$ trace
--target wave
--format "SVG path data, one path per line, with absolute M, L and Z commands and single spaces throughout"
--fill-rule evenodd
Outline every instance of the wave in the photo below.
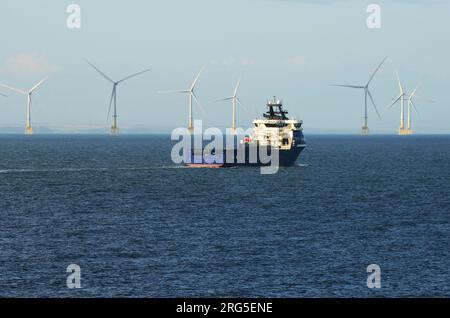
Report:
M 95 172 L 120 171 L 131 171 L 163 169 L 173 169 L 186 168 L 183 166 L 156 166 L 152 167 L 130 167 L 108 168 L 53 168 L 45 169 L 47 168 L 41 169 L 0 169 L 0 174 L 26 173 L 42 173 L 65 172 Z
M 55 168 L 51 169 L 0 169 L 0 173 L 25 173 L 54 172 L 70 172 L 91 171 L 105 171 L 108 169 L 104 168 Z
M 0 174 L 28 173 L 44 173 L 67 172 L 100 172 L 123 171 L 141 171 L 156 170 L 179 169 L 190 169 L 190 167 L 183 165 L 164 165 L 162 166 L 134 167 L 113 167 L 107 168 L 103 167 L 93 168 L 84 167 L 78 168 L 69 167 L 61 168 L 53 168 L 31 169 L 22 168 L 20 169 L 0 169 Z M 297 164 L 296 167 L 309 167 L 309 164 Z M 244 167 L 237 166 L 233 166 L 226 169 L 238 169 Z

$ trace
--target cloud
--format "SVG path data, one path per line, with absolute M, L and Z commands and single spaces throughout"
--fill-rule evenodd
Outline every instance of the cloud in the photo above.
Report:
M 284 64 L 287 66 L 295 68 L 304 68 L 310 65 L 309 64 L 307 61 L 306 57 L 302 56 L 297 56 L 293 57 L 287 58 Z
M 220 65 L 231 66 L 235 65 L 246 66 L 254 66 L 256 63 L 256 61 L 252 59 L 248 58 L 242 58 L 240 59 L 232 57 L 228 58 L 218 59 L 214 59 L 210 61 L 211 66 L 212 65 Z
M 315 58 L 303 56 L 294 56 L 286 59 L 282 61 L 281 65 L 290 69 L 298 69 L 312 71 L 317 71 L 326 70 L 335 66 L 335 62 L 329 59 Z
M 16 76 L 29 75 L 47 75 L 56 71 L 60 68 L 59 67 L 50 63 L 46 57 L 40 55 L 35 53 L 31 53 L 21 52 L 9 58 L 2 67 L 2 71 L 5 73 Z
M 328 58 L 304 56 L 298 55 L 299 56 L 284 57 L 280 57 L 273 59 L 257 60 L 250 58 L 236 58 L 232 57 L 224 58 L 218 58 L 210 60 L 209 63 L 211 65 L 232 66 L 257 68 L 266 70 L 281 69 L 311 71 L 313 72 L 327 70 L 336 66 L 336 61 Z

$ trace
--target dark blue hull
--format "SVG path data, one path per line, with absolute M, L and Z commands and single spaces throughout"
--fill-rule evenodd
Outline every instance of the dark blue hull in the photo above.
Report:
M 272 146 L 261 146 L 257 143 L 240 143 L 236 137 L 233 143 L 225 149 L 212 149 L 207 150 L 207 144 L 204 142 L 202 148 L 192 148 L 185 158 L 185 163 L 189 166 L 206 167 L 210 166 L 215 168 L 219 165 L 222 167 L 247 166 L 267 166 L 271 165 L 284 166 L 293 166 L 306 146 L 302 131 L 294 131 L 293 138 L 290 148 L 278 149 L 278 158 L 275 157 L 276 153 L 272 153 Z M 192 138 L 192 145 L 196 144 Z M 226 144 L 225 139 L 223 145 Z M 204 155 L 211 153 L 211 155 Z
M 251 146 L 246 144 L 241 146 L 237 149 L 221 150 L 216 150 L 212 156 L 204 156 L 201 149 L 191 151 L 190 158 L 186 163 L 190 166 L 194 166 L 197 165 L 205 167 L 209 165 L 214 166 L 220 165 L 224 167 L 245 166 L 260 166 L 271 165 L 275 155 L 270 147 L 265 147 Z M 305 148 L 305 144 L 289 149 L 278 150 L 278 166 L 290 166 L 294 165 L 303 149 Z

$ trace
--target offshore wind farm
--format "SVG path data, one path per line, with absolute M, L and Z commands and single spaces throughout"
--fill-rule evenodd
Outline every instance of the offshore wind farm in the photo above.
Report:
M 388 106 L 387 110 L 391 109 L 398 101 L 400 104 L 400 126 L 398 132 L 399 135 L 404 136 L 412 135 L 414 133 L 412 129 L 412 113 L 414 110 L 418 116 L 418 111 L 413 99 L 417 97 L 417 86 L 409 95 L 405 92 L 398 73 L 396 71 L 396 77 L 400 91 L 400 95 Z M 369 100 L 379 120 L 383 119 L 377 107 L 369 86 L 388 58 L 387 55 L 371 74 L 368 81 L 362 85 L 332 84 L 331 86 L 356 89 L 364 91 L 363 124 L 360 134 L 364 136 L 369 134 L 370 131 L 368 121 Z M 102 77 L 112 84 L 112 90 L 108 106 L 107 119 L 109 119 L 112 109 L 112 124 L 110 130 L 110 135 L 115 136 L 119 135 L 117 104 L 117 89 L 118 85 L 128 80 L 141 75 L 150 71 L 150 68 L 127 76 L 117 81 L 112 79 L 91 62 L 85 59 L 86 63 L 92 67 Z M 205 67 L 204 65 L 198 73 L 189 87 L 183 90 L 158 91 L 159 94 L 184 94 L 188 95 L 188 120 L 187 129 L 192 134 L 194 129 L 193 125 L 194 117 L 193 107 L 194 102 L 205 115 L 205 110 L 195 92 L 198 81 Z M 28 91 L 21 90 L 1 83 L 0 87 L 28 96 L 27 106 L 25 135 L 33 135 L 33 130 L 31 124 L 31 113 L 32 105 L 31 94 L 48 78 L 46 77 L 34 86 Z M 242 106 L 241 102 L 237 95 L 241 81 L 240 78 L 236 84 L 232 96 L 216 100 L 221 102 L 226 101 L 231 101 L 232 105 L 232 111 L 231 128 L 234 133 L 237 129 L 236 122 L 237 110 L 236 108 L 238 104 Z M 407 126 L 405 126 L 405 101 L 407 104 Z M 429 102 L 435 103 L 433 100 L 425 99 Z M 7 97 L 3 93 L 2 97 Z M 383 114 L 385 116 L 386 110 Z

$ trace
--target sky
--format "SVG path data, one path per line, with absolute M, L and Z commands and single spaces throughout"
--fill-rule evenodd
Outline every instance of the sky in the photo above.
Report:
M 199 80 L 196 92 L 205 109 L 204 113 L 194 105 L 194 118 L 203 120 L 203 126 L 224 128 L 231 126 L 231 103 L 214 101 L 231 95 L 237 80 L 241 78 L 240 97 L 244 107 L 238 108 L 238 126 L 248 128 L 253 119 L 264 112 L 266 99 L 276 95 L 283 100 L 290 115 L 303 120 L 305 133 L 358 133 L 363 123 L 363 91 L 334 87 L 329 84 L 364 85 L 373 71 L 385 56 L 389 58 L 371 84 L 371 90 L 382 116 L 381 121 L 369 107 L 369 128 L 376 133 L 395 133 L 399 126 L 400 114 L 398 105 L 388 110 L 388 105 L 399 94 L 394 72 L 398 71 L 407 92 L 419 85 L 418 94 L 424 98 L 415 100 L 420 114 L 413 114 L 414 130 L 423 133 L 450 133 L 450 43 L 448 39 L 450 27 L 450 1 L 428 0 L 340 0 L 139 0 L 125 1 L 49 0 L 3 0 L 0 5 L 0 83 L 28 90 L 44 76 L 50 77 L 33 95 L 33 126 L 45 127 L 58 132 L 73 132 L 97 129 L 108 131 L 107 112 L 112 86 L 83 60 L 88 59 L 114 80 L 148 68 L 153 70 L 119 85 L 117 93 L 119 124 L 123 131 L 168 132 L 177 127 L 186 126 L 188 118 L 188 100 L 186 95 L 162 95 L 157 91 L 187 88 L 202 66 L 207 65 Z M 26 97 L 0 88 L 8 97 L 0 97 L 0 128 L 18 127 L 23 131 L 26 109 Z M 68 4 L 77 3 L 81 9 L 81 29 L 69 29 L 66 24 Z M 381 5 L 381 29 L 369 29 L 366 25 L 368 4 Z

